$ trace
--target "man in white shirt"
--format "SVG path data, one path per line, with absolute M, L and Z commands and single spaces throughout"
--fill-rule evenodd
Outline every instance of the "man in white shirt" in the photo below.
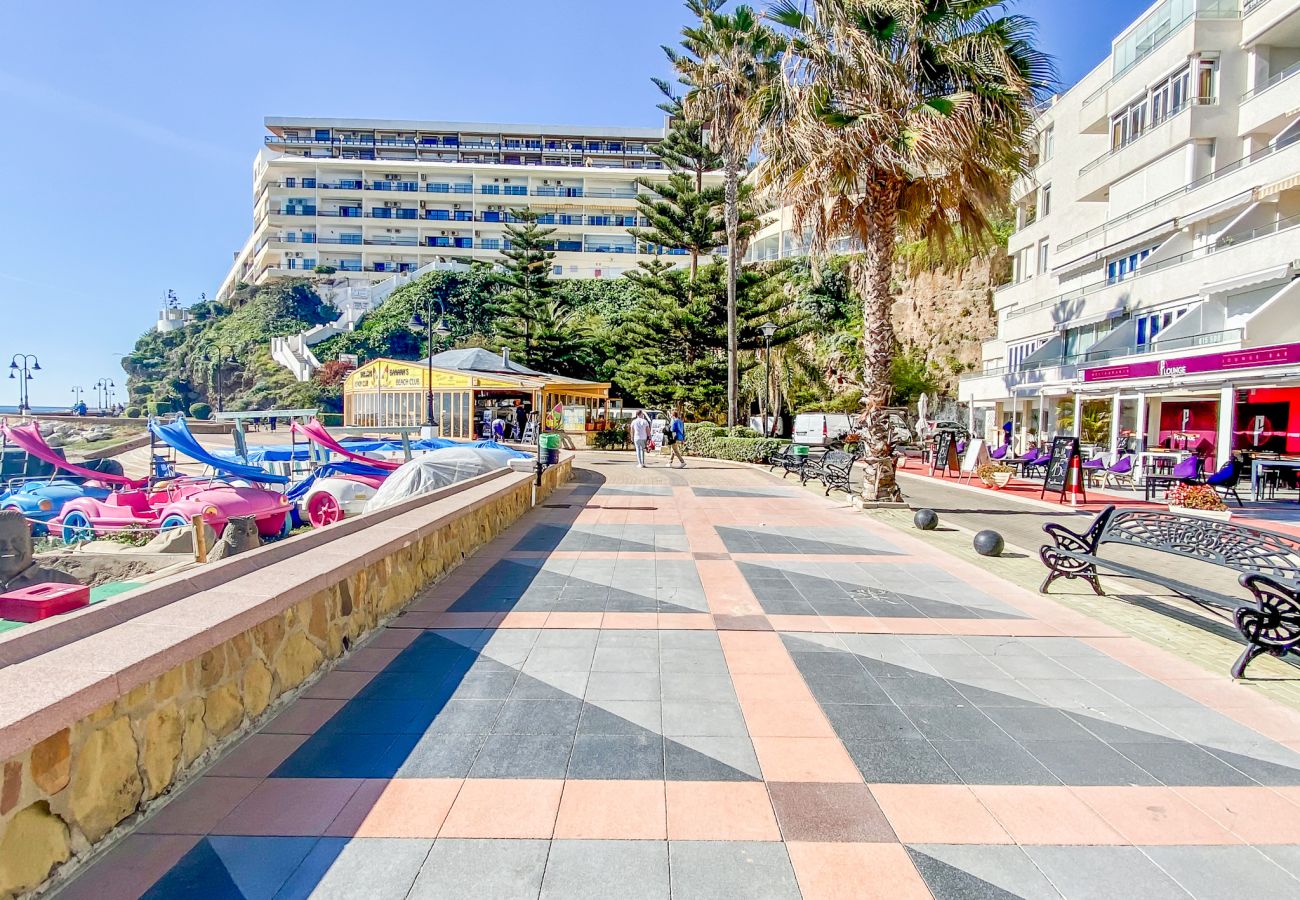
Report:
M 637 457 L 637 466 L 641 468 L 646 467 L 646 448 L 651 432 L 651 424 L 644 411 L 639 411 L 629 426 Z

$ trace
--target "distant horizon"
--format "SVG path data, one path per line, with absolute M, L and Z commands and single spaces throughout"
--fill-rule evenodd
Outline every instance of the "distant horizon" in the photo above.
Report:
M 336 27 L 356 10 L 341 0 L 321 0 L 290 34 L 319 63 L 308 78 L 280 77 L 267 41 L 250 40 L 249 23 L 261 21 L 262 7 L 240 0 L 212 9 L 144 1 L 129 19 L 90 0 L 68 0 L 10 10 L 11 33 L 26 35 L 0 64 L 0 89 L 15 139 L 0 145 L 0 161 L 9 173 L 30 172 L 37 147 L 40 172 L 6 183 L 0 234 L 11 250 L 0 264 L 0 368 L 16 353 L 35 353 L 43 369 L 29 385 L 33 406 L 71 406 L 71 388 L 108 378 L 126 385 L 120 359 L 153 324 L 171 289 L 185 306 L 213 296 L 251 230 L 251 173 L 268 119 L 309 118 L 297 110 L 324 110 L 328 119 L 444 120 L 478 124 L 552 122 L 578 126 L 655 128 L 661 96 L 650 77 L 672 77 L 659 45 L 674 45 L 689 13 L 675 0 L 626 8 L 592 0 L 555 0 L 547 5 L 508 2 L 487 21 L 479 8 L 450 7 L 430 16 L 425 6 L 394 4 L 384 14 L 430 34 L 459 37 L 440 44 L 437 53 L 393 51 L 378 67 L 355 69 L 352 31 Z M 1150 5 L 1146 0 L 1098 0 L 1083 17 L 1057 0 L 1022 0 L 1009 8 L 1040 21 L 1040 45 L 1057 59 L 1062 93 L 1105 58 L 1113 37 Z M 0 377 L 0 402 L 16 407 L 16 383 Z

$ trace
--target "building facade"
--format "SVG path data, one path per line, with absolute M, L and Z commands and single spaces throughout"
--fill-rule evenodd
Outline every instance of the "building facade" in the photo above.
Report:
M 1012 281 L 994 293 L 999 334 L 983 346 L 983 370 L 962 379 L 959 398 L 970 405 L 972 431 L 998 442 L 1009 425 L 1018 450 L 1057 434 L 1079 434 L 1102 449 L 1195 450 L 1221 463 L 1235 450 L 1300 451 L 1300 203 L 1300 0 L 1161 0 L 1115 38 L 1109 59 L 1043 108 L 1037 122 L 1037 155 L 1031 175 L 1017 183 L 1013 196 L 1017 227 L 1008 245 L 1014 265 Z
M 220 288 L 218 299 L 227 299 L 240 282 L 252 284 L 329 267 L 350 286 L 361 287 L 432 266 L 497 259 L 508 245 L 504 227 L 515 219 L 510 210 L 525 207 L 540 213 L 542 225 L 553 228 L 556 277 L 615 277 L 660 251 L 637 243 L 627 229 L 647 224 L 636 215 L 637 177 L 666 178 L 667 173 L 653 151 L 665 128 L 610 128 L 528 125 L 495 125 L 449 122 L 287 118 L 267 118 L 265 145 L 256 157 L 253 172 L 253 230 Z

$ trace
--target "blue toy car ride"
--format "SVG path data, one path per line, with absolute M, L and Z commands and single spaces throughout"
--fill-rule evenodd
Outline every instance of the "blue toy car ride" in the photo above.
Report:
M 0 493 L 0 510 L 15 510 L 28 519 L 33 535 L 39 537 L 48 533 L 48 522 L 59 516 L 66 502 L 83 497 L 102 499 L 108 497 L 111 491 L 105 488 L 90 486 L 68 479 L 33 480 L 22 483 Z

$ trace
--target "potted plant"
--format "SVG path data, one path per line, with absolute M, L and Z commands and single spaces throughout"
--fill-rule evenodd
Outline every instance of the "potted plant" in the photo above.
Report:
M 1006 486 L 1014 473 L 1014 467 L 998 462 L 990 462 L 979 466 L 976 470 L 976 474 L 985 485 L 996 490 Z
M 1204 518 L 1227 521 L 1231 518 L 1231 511 L 1211 485 L 1199 484 L 1179 483 L 1166 494 L 1166 501 L 1171 512 Z

